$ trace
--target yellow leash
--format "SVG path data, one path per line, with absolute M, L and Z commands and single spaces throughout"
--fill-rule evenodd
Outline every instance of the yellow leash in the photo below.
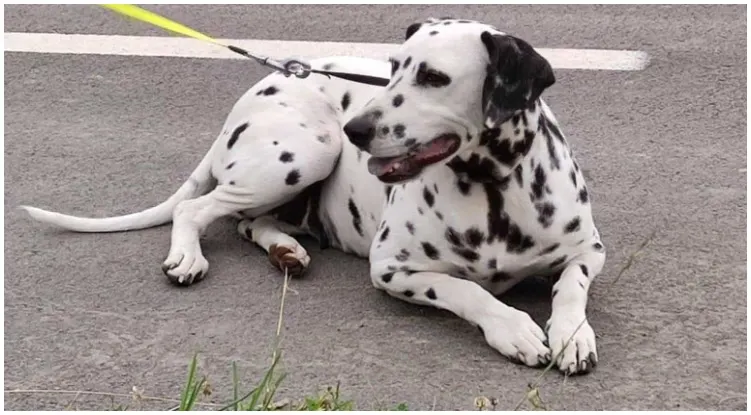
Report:
M 328 76 L 335 76 L 357 82 L 380 86 L 385 86 L 389 83 L 389 79 L 362 75 L 311 69 L 310 65 L 302 60 L 294 59 L 288 59 L 278 62 L 268 57 L 258 57 L 237 46 L 223 44 L 215 39 L 207 35 L 190 28 L 184 25 L 134 5 L 120 4 L 101 4 L 100 6 L 129 17 L 161 28 L 165 30 L 225 47 L 232 51 L 241 55 L 255 60 L 263 65 L 282 72 L 285 76 L 294 75 L 299 78 L 305 78 L 311 73 L 316 73 Z

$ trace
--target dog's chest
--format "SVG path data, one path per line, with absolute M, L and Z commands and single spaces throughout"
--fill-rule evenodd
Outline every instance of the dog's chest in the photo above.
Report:
M 392 261 L 391 267 L 396 269 L 442 271 L 456 276 L 474 280 L 484 286 L 488 287 L 531 275 L 547 275 L 559 271 L 568 256 L 575 252 L 577 246 L 591 239 L 595 232 L 590 220 L 588 205 L 577 202 L 577 189 L 562 170 L 549 173 L 541 195 L 534 180 L 534 168 L 528 159 L 526 169 L 522 168 L 520 178 L 510 178 L 505 185 L 463 182 L 448 167 L 438 167 L 418 181 L 395 187 L 387 202 L 382 220 L 371 250 L 371 261 Z M 555 212 L 540 213 L 539 206 L 543 203 Z M 575 230 L 571 222 L 578 218 Z

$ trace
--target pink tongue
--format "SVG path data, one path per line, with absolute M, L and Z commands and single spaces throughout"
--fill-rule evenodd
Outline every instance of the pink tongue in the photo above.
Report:
M 397 171 L 404 166 L 406 156 L 399 156 L 401 157 L 385 158 L 377 158 L 371 157 L 368 161 L 368 169 L 371 174 L 378 176 L 382 176 L 392 171 Z

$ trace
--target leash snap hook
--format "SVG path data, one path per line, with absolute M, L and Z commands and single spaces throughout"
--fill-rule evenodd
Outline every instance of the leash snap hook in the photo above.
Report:
M 290 58 L 281 62 L 281 65 L 285 71 L 286 75 L 294 75 L 298 78 L 304 79 L 308 77 L 311 71 L 311 67 L 308 63 L 298 59 Z

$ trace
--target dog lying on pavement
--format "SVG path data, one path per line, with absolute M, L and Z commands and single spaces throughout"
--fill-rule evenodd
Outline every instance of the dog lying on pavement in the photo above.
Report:
M 589 287 L 604 265 L 606 253 L 593 220 L 589 195 L 581 171 L 552 112 L 540 95 L 556 81 L 551 65 L 525 41 L 478 22 L 452 19 L 430 19 L 407 27 L 405 41 L 388 62 L 352 57 L 323 58 L 312 62 L 313 67 L 390 78 L 389 86 L 381 88 L 316 75 L 302 80 L 273 73 L 249 89 L 231 109 L 221 133 L 187 181 L 166 202 L 138 213 L 110 218 L 80 218 L 23 206 L 34 219 L 78 232 L 107 232 L 140 229 L 173 221 L 172 240 L 162 271 L 176 284 L 188 285 L 205 277 L 209 268 L 198 239 L 209 224 L 226 215 L 240 215 L 239 232 L 266 250 L 273 265 L 301 275 L 311 259 L 294 235 L 312 235 L 325 245 L 369 259 L 373 286 L 405 301 L 447 309 L 479 328 L 489 345 L 508 358 L 530 366 L 545 365 L 555 356 L 557 368 L 568 374 L 587 373 L 597 364 L 595 336 L 585 314 Z M 528 315 L 495 298 L 525 278 L 561 274 L 553 287 L 551 316 L 544 331 Z

